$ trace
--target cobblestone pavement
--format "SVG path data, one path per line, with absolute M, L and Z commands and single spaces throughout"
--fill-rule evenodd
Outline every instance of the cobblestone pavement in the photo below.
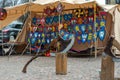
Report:
M 7 56 L 0 56 L 0 80 L 100 80 L 99 76 L 101 64 L 101 59 L 100 55 L 97 59 L 93 58 L 90 58 L 90 61 L 88 57 L 80 58 L 82 57 L 68 57 L 68 68 L 67 66 L 68 70 L 67 75 L 56 75 L 55 70 L 55 57 L 40 57 L 33 61 L 29 66 L 27 70 L 27 72 L 26 74 L 21 72 L 24 65 L 32 56 L 10 56 L 9 61 Z M 116 67 L 115 72 L 115 76 L 120 77 L 119 74 L 120 76 L 120 63 L 116 63 L 115 66 Z

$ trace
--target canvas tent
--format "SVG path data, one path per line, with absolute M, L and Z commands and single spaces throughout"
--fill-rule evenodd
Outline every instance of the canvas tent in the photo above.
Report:
M 109 24 L 113 25 L 114 29 L 113 27 L 113 34 L 116 40 L 120 43 L 120 21 L 119 23 L 120 19 L 120 5 L 117 5 L 117 6 L 113 8 L 108 11 L 112 16 L 112 20 L 111 18 L 112 23 Z M 116 53 L 119 53 L 118 49 L 117 51 L 116 49 Z
M 0 21 L 0 28 L 2 28 L 7 25 L 14 20 L 15 20 L 20 17 L 20 16 L 24 14 L 28 11 L 36 13 L 39 12 L 37 13 L 43 12 L 43 10 L 47 7 L 45 6 L 49 6 L 53 8 L 53 7 L 58 5 L 58 0 L 50 0 L 52 1 L 48 0 L 45 1 L 41 0 L 37 0 L 37 1 L 29 3 L 26 3 L 21 5 L 15 6 L 11 8 L 6 8 L 7 10 L 8 15 L 6 19 L 4 21 Z M 65 10 L 73 9 L 75 8 L 90 7 L 95 5 L 93 4 L 97 4 L 97 3 L 93 1 L 87 2 L 83 0 L 61 0 L 62 5 L 65 5 Z M 104 41 L 100 42 L 99 40 L 97 44 L 98 46 L 96 47 L 102 47 L 106 45 L 106 41 L 107 41 L 109 36 L 111 35 L 111 31 L 112 27 L 111 24 L 108 24 L 113 22 L 109 21 L 113 18 L 112 17 L 111 15 L 108 15 L 107 20 L 108 20 L 106 24 L 108 25 L 105 25 L 110 27 L 106 27 L 107 33 L 105 38 Z M 80 50 L 78 51 L 83 50 L 84 50 L 91 46 L 91 44 L 86 44 L 88 43 L 82 44 L 78 44 L 76 40 L 72 48 L 75 50 Z M 115 6 L 100 6 L 105 9 L 109 9 Z M 19 39 L 23 38 L 22 35 L 17 37 L 19 37 Z M 31 26 L 30 25 L 25 26 L 27 27 Z M 23 34 L 25 35 L 25 33 L 20 33 Z M 29 24 L 30 20 L 28 23 Z
M 58 2 L 58 0 L 47 0 L 45 1 L 41 0 L 37 0 L 37 1 L 29 3 L 27 3 L 11 7 L 8 7 L 6 8 L 7 12 L 7 18 L 5 20 L 1 21 L 0 22 L 0 29 L 1 29 L 6 26 L 13 21 L 17 19 L 21 16 L 23 15 L 28 11 L 36 12 L 40 12 L 43 11 L 44 8 L 49 5 L 50 7 L 52 4 L 52 7 L 56 6 Z M 78 0 L 61 0 L 62 4 L 67 6 L 65 8 L 65 9 L 69 9 L 81 7 L 87 6 L 85 7 L 92 6 L 93 6 L 94 2 L 92 1 Z M 99 5 L 102 7 L 106 10 L 108 10 L 113 7 L 115 6 L 113 6 L 109 5 L 111 6 L 107 6 Z

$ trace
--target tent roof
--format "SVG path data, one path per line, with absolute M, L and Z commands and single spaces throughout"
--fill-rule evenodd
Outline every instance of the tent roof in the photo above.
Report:
M 13 21 L 17 19 L 21 16 L 25 14 L 27 9 L 28 9 L 28 4 L 23 4 L 25 5 L 20 5 L 18 6 L 5 8 L 7 11 L 7 18 L 4 20 L 0 21 L 0 29 L 1 29 L 5 26 L 6 26 Z
M 58 0 L 44 0 L 46 1 L 42 0 L 38 0 L 30 3 L 27 3 L 11 7 L 6 8 L 7 12 L 7 18 L 5 20 L 1 21 L 0 22 L 0 29 L 1 29 L 5 26 L 6 26 L 13 21 L 17 19 L 21 16 L 25 14 L 27 11 L 38 12 L 43 12 L 43 10 L 47 7 L 45 6 L 50 6 L 52 9 L 53 7 L 58 5 Z M 89 7 L 93 6 L 96 2 L 92 1 L 87 1 L 87 2 L 84 0 L 61 0 L 61 2 L 64 6 L 65 4 L 65 9 L 71 9 L 83 7 Z M 105 6 L 101 5 L 103 6 L 100 5 L 101 7 L 108 10 L 109 9 L 112 7 L 115 7 L 113 6 L 109 6 L 103 5 Z
M 95 0 L 88 1 L 82 0 L 44 0 L 46 1 L 42 0 L 37 0 L 35 1 L 34 2 L 34 3 L 42 5 L 48 4 L 52 3 L 50 4 L 57 2 L 58 1 L 67 3 L 74 4 L 81 4 L 91 2 Z

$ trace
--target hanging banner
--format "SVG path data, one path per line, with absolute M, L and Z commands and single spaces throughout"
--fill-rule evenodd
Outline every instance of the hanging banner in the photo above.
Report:
M 88 33 L 87 43 L 88 42 L 89 44 L 92 40 L 93 38 L 92 34 L 93 35 L 92 33 Z
M 88 37 L 88 34 L 86 33 L 82 33 L 81 36 L 81 42 L 84 43 L 85 43 Z
M 76 38 L 78 42 L 79 45 L 81 42 L 81 35 L 79 33 L 78 36 Z
M 107 20 L 102 19 L 100 22 L 100 29 L 105 29 L 106 21 Z
M 31 41 L 31 45 L 35 45 L 35 44 L 37 40 L 37 38 L 33 37 L 32 36 L 30 43 Z
M 99 29 L 99 34 L 98 35 L 100 40 L 103 41 L 105 37 L 106 33 L 107 32 L 103 29 L 101 29 L 100 31 Z
M 34 32 L 34 37 L 37 38 L 38 36 L 38 32 Z
M 80 24 L 82 25 L 79 25 L 81 32 L 84 33 L 86 29 L 86 25 L 84 24 Z
M 93 33 L 93 41 L 96 42 L 98 36 L 98 32 L 97 31 Z
M 75 32 L 79 32 L 80 31 L 79 26 L 80 25 L 74 25 L 74 30 Z
M 63 17 L 65 21 L 70 21 L 72 17 L 72 14 L 64 14 Z

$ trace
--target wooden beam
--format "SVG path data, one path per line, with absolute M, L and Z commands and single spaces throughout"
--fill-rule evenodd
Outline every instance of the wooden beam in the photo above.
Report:
M 114 80 L 114 62 L 112 61 L 112 57 L 111 57 L 107 55 L 102 57 L 102 61 L 101 64 L 102 62 L 101 67 L 101 71 L 100 80 Z

